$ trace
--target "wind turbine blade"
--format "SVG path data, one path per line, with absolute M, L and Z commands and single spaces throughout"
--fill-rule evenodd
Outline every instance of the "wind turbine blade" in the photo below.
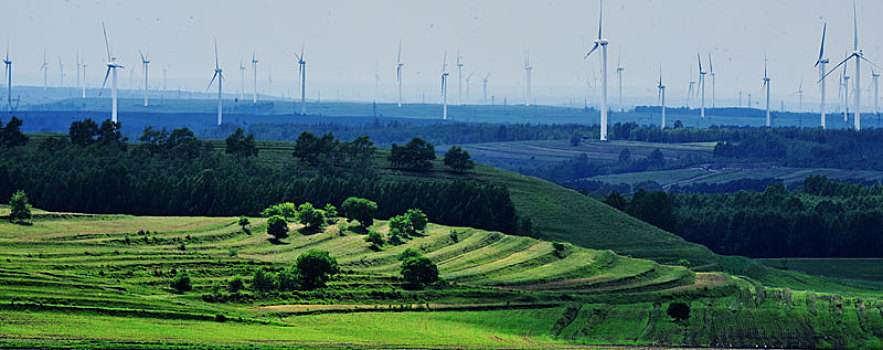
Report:
M 699 70 L 700 78 L 703 72 L 702 67 L 700 54 L 697 51 L 697 58 Z
M 815 65 L 816 66 L 821 63 L 824 53 L 824 46 L 825 42 L 826 34 L 827 23 L 825 23 L 823 27 L 823 31 L 820 48 L 819 56 Z
M 215 38 L 214 44 L 214 48 L 216 59 L 216 69 L 219 68 L 219 59 L 218 55 L 217 42 Z
M 713 66 L 711 53 L 709 51 L 708 55 L 709 63 L 709 73 L 712 73 L 713 75 Z
M 109 63 L 112 59 L 111 52 L 109 47 L 109 43 L 106 31 L 105 23 L 103 21 L 102 24 L 102 28 L 103 30 L 106 47 L 108 59 Z M 44 63 L 45 61 L 45 51 L 44 53 Z
M 855 56 L 859 58 L 862 60 L 863 60 L 868 63 L 877 68 L 883 69 L 883 68 L 875 63 L 869 60 L 863 56 L 857 56 L 859 55 Z M 873 71 L 872 72 L 873 74 Z
M 858 42 L 857 23 L 857 19 L 856 2 L 857 1 L 853 0 L 854 18 L 854 51 L 858 51 Z
M 602 34 L 603 14 L 603 0 L 600 0 L 599 21 L 598 38 L 599 40 L 602 39 Z
M 210 88 L 215 80 L 218 76 L 218 72 L 215 72 L 212 78 L 212 79 L 208 85 L 206 89 L 206 91 Z
M 108 67 L 106 73 L 101 89 L 99 91 L 99 95 L 100 97 L 102 93 L 107 81 L 109 76 L 111 73 L 111 67 Z
M 300 56 L 300 60 L 303 60 L 304 55 L 305 43 L 302 42 L 302 48 Z
M 139 54 L 143 63 L 144 59 L 145 61 L 145 57 L 142 53 L 140 49 L 138 49 Z
M 853 57 L 853 55 L 850 55 L 831 69 L 830 68 L 829 72 L 825 74 L 820 78 L 818 82 L 820 82 L 833 72 L 838 68 L 848 61 L 849 59 Z
M 398 48 L 397 64 L 401 64 L 401 60 L 402 46 L 402 41 L 400 40 Z
M 595 43 L 595 45 L 588 51 L 584 57 L 584 59 L 588 58 L 599 46 L 599 43 Z

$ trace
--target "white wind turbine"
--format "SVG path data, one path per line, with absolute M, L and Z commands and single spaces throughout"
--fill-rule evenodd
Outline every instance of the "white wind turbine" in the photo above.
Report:
M 622 76 L 624 69 L 621 65 L 621 54 L 620 52 L 620 56 L 618 59 L 616 71 L 618 80 L 618 106 L 620 110 L 620 112 L 624 112 L 623 104 L 622 99 Z
M 118 79 L 117 68 L 124 68 L 111 53 L 109 42 L 107 35 L 105 24 L 102 21 L 102 26 L 106 45 L 108 61 L 106 64 L 107 68 L 106 75 L 99 94 L 100 97 L 102 91 L 107 82 L 108 77 L 112 74 L 112 84 L 111 88 L 112 100 L 112 116 L 111 120 L 116 123 L 118 120 L 117 85 Z
M 457 104 L 462 106 L 463 105 L 462 100 L 462 68 L 464 65 L 461 61 L 461 56 L 459 51 L 458 49 L 457 57 L 457 61 L 456 63 L 458 75 L 458 99 Z
M 693 95 L 694 95 L 694 87 L 696 83 L 696 82 L 692 80 L 693 76 L 692 65 L 690 65 L 690 79 L 687 97 L 687 100 L 686 105 L 687 109 L 690 109 L 691 104 Z
M 77 49 L 75 58 L 76 76 L 76 88 L 79 89 L 80 87 L 80 60 L 78 51 Z
M 661 108 L 661 127 L 663 130 L 666 126 L 666 116 L 665 93 L 665 85 L 663 84 L 662 73 L 662 67 L 660 64 L 660 71 L 658 83 L 657 87 L 658 89 L 658 98 Z
M 443 120 L 447 120 L 447 78 L 449 74 L 447 71 L 446 52 L 445 53 L 443 63 L 443 70 L 441 76 L 441 93 L 443 100 Z
M 698 82 L 701 96 L 700 99 L 700 118 L 705 120 L 705 75 L 708 73 L 702 69 L 701 58 L 700 54 L 697 51 L 697 58 L 699 71 L 699 75 Z
M 241 75 L 241 82 L 239 99 L 240 101 L 244 100 L 245 82 L 245 72 L 246 68 L 244 65 L 242 58 L 240 60 L 240 65 L 239 67 Z
M 765 89 L 764 94 L 765 92 L 766 99 L 765 103 L 766 109 L 766 126 L 769 127 L 771 126 L 770 100 L 770 83 L 771 79 L 767 73 L 767 59 L 765 54 L 764 61 L 764 72 L 762 90 Z
M 712 59 L 710 51 L 708 54 L 709 64 L 709 70 L 708 74 L 711 76 L 712 86 L 712 108 L 716 107 L 715 103 L 716 97 L 715 77 L 715 73 L 713 70 L 713 66 Z
M 224 78 L 222 73 L 223 71 L 219 64 L 219 60 L 217 46 L 217 42 L 215 41 L 214 49 L 215 48 L 216 63 L 213 77 L 206 89 L 207 90 L 211 87 L 217 77 L 218 83 L 218 111 L 217 124 L 219 127 L 222 123 L 222 112 L 223 108 L 222 91 L 222 87 Z
M 824 48 L 827 23 L 825 23 L 823 27 L 822 39 L 821 40 L 819 56 L 815 64 L 819 69 L 819 73 L 820 79 L 818 83 L 820 87 L 820 124 L 823 129 L 826 128 L 826 89 L 825 80 L 826 72 L 825 67 L 829 62 L 828 58 L 824 57 Z
M 149 49 L 147 55 L 143 54 L 139 48 L 139 54 L 141 58 L 143 67 L 144 83 L 144 106 L 148 108 L 148 66 L 150 62 L 149 57 Z
M 43 72 L 44 80 L 44 91 L 47 89 L 48 85 L 48 64 L 46 60 L 46 53 L 44 49 L 43 58 L 43 62 L 40 68 Z
M 64 87 L 64 67 L 63 62 L 60 56 L 58 58 L 59 67 L 60 69 L 59 73 L 60 77 L 60 83 L 59 87 Z
M 7 82 L 7 101 L 8 113 L 12 112 L 11 100 L 12 82 L 12 62 L 9 56 L 9 44 L 7 43 L 6 55 L 3 61 L 5 69 L 5 74 Z
M 531 75 L 533 67 L 531 66 L 530 61 L 529 52 L 526 52 L 525 59 L 525 63 L 524 68 L 526 76 L 526 85 L 525 106 L 531 106 L 532 96 Z
M 259 62 L 256 58 L 256 53 L 253 49 L 253 56 L 251 61 L 253 68 L 253 104 L 256 104 L 257 100 L 256 96 L 257 70 L 257 65 Z M 244 78 L 244 74 L 243 72 L 243 76 Z
M 876 115 L 879 111 L 878 105 L 879 89 L 878 81 L 880 76 L 881 75 L 875 72 L 877 71 L 872 70 L 872 81 L 874 89 L 874 102 L 873 100 L 874 108 L 873 113 Z
M 87 65 L 85 62 L 85 57 L 83 57 L 82 64 L 81 62 L 83 81 L 82 79 L 82 99 L 86 99 L 86 84 L 87 86 L 86 71 Z
M 400 40 L 399 45 L 396 68 L 396 75 L 398 94 L 398 107 L 401 108 L 402 106 L 402 88 L 403 70 L 404 64 L 402 61 L 402 43 Z
M 304 59 L 304 47 L 302 44 L 302 50 L 299 56 L 295 53 L 299 67 L 299 76 L 301 83 L 301 116 L 305 115 L 305 84 L 306 66 L 306 62 Z
M 600 141 L 607 141 L 608 117 L 607 92 L 607 50 L 608 40 L 602 36 L 603 14 L 603 0 L 600 0 L 599 25 L 598 38 L 594 41 L 594 45 L 583 58 L 588 58 L 600 45 L 601 49 L 601 70 L 602 74 L 601 89 L 601 108 L 600 115 L 601 119 L 600 132 Z
M 482 79 L 483 102 L 483 103 L 487 104 L 488 100 L 488 88 L 490 72 L 488 72 Z
M 471 72 L 466 78 L 466 104 L 470 103 L 469 102 L 470 96 L 470 82 L 475 72 Z
M 848 62 L 849 60 L 854 59 L 855 67 L 855 85 L 854 92 L 855 98 L 854 121 L 854 130 L 861 131 L 861 102 L 860 98 L 861 94 L 861 60 L 865 61 L 873 66 L 878 67 L 877 65 L 865 58 L 861 49 L 859 49 L 859 45 L 857 27 L 857 14 L 855 1 L 853 1 L 854 17 L 854 44 L 852 53 L 850 54 L 842 61 L 830 71 L 826 75 L 830 74 L 840 66 Z

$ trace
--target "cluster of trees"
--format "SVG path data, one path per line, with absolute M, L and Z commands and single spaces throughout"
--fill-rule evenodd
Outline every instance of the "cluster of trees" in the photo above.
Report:
M 708 160 L 689 156 L 678 159 L 667 159 L 661 149 L 656 149 L 643 158 L 634 157 L 628 149 L 623 149 L 616 161 L 597 160 L 591 159 L 584 153 L 572 159 L 549 165 L 526 167 L 519 168 L 518 173 L 538 177 L 550 181 L 565 185 L 572 181 L 589 177 L 600 175 L 647 171 L 672 169 L 676 169 L 700 163 Z
M 12 117 L 4 127 L 1 121 L 0 124 L 0 148 L 11 148 L 25 145 L 28 141 L 28 137 L 23 134 L 20 129 L 22 121 L 16 117 Z
M 403 146 L 399 146 L 394 142 L 391 147 L 391 153 L 388 159 L 394 167 L 405 167 L 420 170 L 425 170 L 432 167 L 431 161 L 436 158 L 434 146 L 421 138 L 415 137 Z
M 320 137 L 304 130 L 296 140 L 292 155 L 303 162 L 325 174 L 336 174 L 335 170 L 342 168 L 357 169 L 356 174 L 370 170 L 374 151 L 373 141 L 367 136 L 360 136 L 349 142 L 342 142 L 329 132 Z
M 0 162 L 0 195 L 8 198 L 17 190 L 27 191 L 32 204 L 46 210 L 100 213 L 124 213 L 136 215 L 258 215 L 268 204 L 289 201 L 295 203 L 329 203 L 338 206 L 349 197 L 372 198 L 379 206 L 375 217 L 388 218 L 414 207 L 415 202 L 438 223 L 453 225 L 464 225 L 511 233 L 519 233 L 519 220 L 506 187 L 473 181 L 392 177 L 369 178 L 363 175 L 374 167 L 362 168 L 360 164 L 373 149 L 368 138 L 349 142 L 330 141 L 341 157 L 317 155 L 317 162 L 337 158 L 342 166 L 354 170 L 332 176 L 316 172 L 309 161 L 267 161 L 215 151 L 205 142 L 198 140 L 189 129 L 178 129 L 168 132 L 146 128 L 140 144 L 127 144 L 119 132 L 119 123 L 103 122 L 100 126 L 88 120 L 72 124 L 69 138 L 49 137 L 37 147 L 20 147 L 4 150 Z M 302 142 L 301 150 L 313 148 Z M 357 159 L 349 160 L 347 154 Z
M 743 255 L 753 257 L 879 257 L 883 251 L 883 185 L 870 186 L 833 181 L 820 176 L 810 176 L 805 179 L 802 186 L 790 191 L 781 183 L 773 183 L 762 192 L 740 191 L 735 193 L 674 195 L 673 200 L 677 222 L 675 232 L 686 239 L 705 245 L 717 253 Z
M 627 198 L 615 191 L 611 192 L 604 201 L 608 205 L 625 212 L 641 220 L 668 231 L 673 231 L 676 227 L 677 222 L 672 201 L 669 195 L 663 191 L 646 191 L 640 188 L 631 198 Z
M 307 202 L 295 207 L 294 203 L 288 202 L 272 205 L 261 212 L 262 216 L 268 217 L 268 223 L 267 232 L 277 240 L 283 239 L 288 237 L 289 227 L 288 228 L 289 219 L 304 225 L 303 233 L 314 233 L 319 231 L 326 224 L 333 223 L 338 216 L 337 208 L 333 205 L 329 203 L 322 209 L 318 209 L 311 203 Z
M 366 241 L 372 244 L 373 249 L 378 250 L 386 243 L 397 245 L 402 243 L 413 236 L 425 230 L 428 223 L 428 217 L 419 209 L 410 209 L 404 214 L 395 216 L 389 219 L 389 226 L 388 237 L 385 242 L 381 234 L 375 231 L 370 231 L 366 237 Z

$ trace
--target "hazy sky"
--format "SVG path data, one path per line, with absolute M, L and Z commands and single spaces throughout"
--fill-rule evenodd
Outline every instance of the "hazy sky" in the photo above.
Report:
M 65 85 L 75 84 L 75 50 L 86 58 L 89 86 L 99 87 L 105 71 L 105 52 L 100 22 L 106 21 L 113 52 L 126 67 L 121 73 L 121 88 L 130 87 L 129 70 L 141 75 L 137 48 L 150 52 L 151 88 L 162 87 L 162 66 L 168 67 L 168 89 L 204 90 L 213 72 L 213 39 L 218 41 L 221 63 L 226 76 L 225 93 L 240 91 L 240 60 L 248 61 L 254 48 L 258 59 L 258 92 L 298 93 L 293 82 L 297 73 L 294 55 L 305 43 L 308 66 L 308 96 L 313 97 L 320 88 L 323 99 L 373 99 L 375 71 L 380 78 L 378 94 L 380 100 L 393 100 L 397 43 L 404 42 L 405 101 L 418 101 L 424 91 L 428 102 L 438 101 L 442 59 L 446 49 L 451 76 L 449 94 L 452 102 L 458 97 L 455 58 L 459 49 L 464 63 L 463 79 L 473 71 L 471 94 L 476 101 L 481 89 L 479 76 L 490 71 L 491 93 L 512 103 L 524 103 L 524 51 L 530 50 L 534 95 L 540 103 L 564 104 L 574 98 L 580 106 L 585 95 L 592 102 L 597 94 L 596 79 L 600 79 L 598 56 L 582 59 L 595 37 L 598 23 L 598 2 L 593 0 L 565 1 L 356 1 L 4 1 L 0 31 L 10 42 L 15 84 L 42 85 L 40 66 L 44 49 L 48 55 L 50 82 L 59 84 L 59 56 L 65 64 Z M 815 107 L 818 93 L 816 59 L 823 22 L 828 21 L 827 53 L 834 64 L 852 47 L 852 2 L 847 0 L 618 0 L 605 1 L 605 36 L 609 39 L 610 99 L 616 102 L 615 66 L 621 51 L 626 103 L 655 104 L 659 63 L 663 65 L 669 104 L 684 104 L 691 70 L 696 74 L 696 53 L 700 51 L 705 65 L 709 51 L 713 54 L 718 102 L 734 104 L 740 90 L 760 96 L 764 51 L 768 55 L 774 102 L 783 99 L 796 105 L 799 80 L 803 79 L 805 108 Z M 883 1 L 858 0 L 860 46 L 869 60 L 883 62 L 883 22 L 871 16 L 883 14 Z M 827 89 L 833 103 L 837 98 L 836 74 Z M 871 85 L 869 65 L 863 65 L 862 85 Z M 246 79 L 251 80 L 251 67 L 247 63 Z M 272 70 L 272 87 L 268 81 L 268 70 Z

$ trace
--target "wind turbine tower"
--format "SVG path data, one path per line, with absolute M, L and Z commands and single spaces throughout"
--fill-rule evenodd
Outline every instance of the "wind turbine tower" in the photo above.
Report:
M 471 72 L 473 73 L 468 74 L 466 78 L 466 104 L 470 103 L 469 102 L 470 96 L 470 82 L 475 72 Z
M 607 141 L 608 117 L 607 90 L 607 50 L 608 40 L 602 36 L 603 20 L 603 0 L 600 0 L 599 25 L 598 38 L 594 41 L 594 45 L 583 58 L 588 58 L 588 57 L 601 46 L 601 69 L 602 77 L 601 85 L 602 92 L 601 90 L 600 133 L 600 141 Z
M 44 91 L 47 89 L 48 85 L 48 64 L 46 60 L 46 53 L 44 49 L 43 62 L 40 68 L 43 72 L 44 80 Z
M 85 63 L 85 59 L 84 57 L 81 64 L 82 70 L 82 74 L 83 78 L 82 85 L 82 99 L 86 99 L 86 87 L 87 83 L 86 76 L 86 72 L 87 64 Z
M 532 96 L 531 75 L 533 67 L 531 66 L 530 61 L 529 52 L 526 51 L 524 68 L 526 76 L 526 85 L 525 106 L 531 106 Z
M 11 100 L 12 82 L 11 78 L 12 74 L 12 62 L 9 56 L 9 44 L 7 44 L 6 56 L 3 60 L 4 65 L 5 69 L 5 73 L 7 82 L 7 101 L 8 113 L 12 112 Z
M 662 73 L 662 68 L 660 64 L 660 71 L 658 83 L 657 87 L 659 92 L 658 93 L 659 101 L 661 108 L 661 127 L 663 130 L 666 126 L 666 116 L 665 93 L 665 85 L 663 84 Z
M 701 90 L 700 107 L 700 118 L 705 120 L 705 76 L 707 73 L 702 69 L 701 58 L 700 54 L 697 52 L 697 57 L 699 72 L 699 80 L 698 78 L 699 89 Z
M 771 126 L 770 100 L 770 82 L 771 80 L 767 73 L 767 59 L 765 55 L 764 62 L 764 70 L 763 83 L 762 88 L 766 90 L 764 91 L 766 98 L 765 104 L 766 108 L 766 126 L 769 127 Z
M 459 51 L 458 49 L 457 57 L 457 61 L 456 63 L 458 75 L 458 105 L 463 105 L 462 98 L 462 68 L 464 65 L 461 60 L 461 56 Z
M 400 40 L 399 45 L 396 68 L 396 75 L 398 94 L 398 108 L 402 108 L 402 100 L 403 102 L 402 95 L 403 93 L 402 86 L 403 70 L 404 64 L 402 61 L 402 43 Z
M 713 70 L 713 66 L 711 53 L 709 52 L 708 56 L 709 60 L 709 75 L 711 76 L 712 84 L 712 108 L 716 108 L 716 93 L 715 78 L 715 74 Z
M 150 62 L 149 57 L 149 49 L 147 55 L 143 54 L 139 48 L 139 54 L 141 57 L 143 67 L 144 81 L 144 106 L 147 107 L 149 106 L 148 99 L 148 66 Z
M 242 59 L 240 61 L 240 65 L 239 67 L 241 75 L 241 82 L 239 99 L 240 101 L 244 100 L 245 82 L 245 72 L 246 68 Z
M 60 56 L 59 55 L 58 60 L 60 70 L 59 72 L 60 78 L 60 82 L 59 87 L 64 87 L 64 67 L 63 62 Z
M 219 64 L 219 60 L 217 47 L 217 43 L 215 40 L 215 48 L 216 64 L 213 77 L 206 89 L 207 90 L 211 87 L 217 77 L 218 83 L 218 109 L 217 124 L 219 127 L 222 123 L 222 112 L 223 108 L 222 91 L 222 87 L 224 78 L 222 72 L 223 71 Z
M 872 70 L 872 77 L 874 89 L 874 108 L 873 112 L 875 115 L 880 112 L 879 111 L 878 104 L 879 90 L 878 81 L 880 76 L 881 75 Z
M 447 73 L 446 52 L 445 53 L 443 63 L 443 71 L 441 75 L 441 93 L 443 100 L 443 120 L 447 120 L 447 78 L 449 75 L 448 71 Z
M 302 50 L 300 55 L 295 54 L 299 68 L 299 77 L 301 81 L 301 116 L 305 115 L 305 84 L 306 66 L 306 62 L 304 59 L 304 47 L 302 44 Z
M 820 79 L 818 83 L 820 88 L 820 124 L 823 129 L 826 128 L 826 109 L 825 105 L 826 99 L 826 91 L 825 80 L 826 74 L 825 67 L 829 62 L 828 58 L 824 57 L 824 48 L 827 23 L 824 23 L 822 37 L 820 47 L 820 53 L 815 66 L 819 68 L 819 73 Z
M 618 80 L 618 104 L 620 112 L 624 112 L 623 104 L 622 99 L 622 76 L 624 69 L 621 64 L 621 53 L 620 56 L 618 60 L 616 71 Z
M 488 88 L 490 71 L 483 77 L 482 81 L 483 99 L 483 103 L 487 104 L 488 100 Z
M 257 65 L 259 61 L 256 58 L 256 53 L 257 52 L 253 51 L 253 56 L 251 61 L 253 68 L 253 104 L 256 104 L 257 100 L 256 97 L 256 93 L 257 71 Z M 243 76 L 244 78 L 244 74 L 243 72 Z
M 117 94 L 118 76 L 117 69 L 125 67 L 117 62 L 116 58 L 112 55 L 106 30 L 104 23 L 102 21 L 102 25 L 106 46 L 108 59 L 106 75 L 100 91 L 102 91 L 107 82 L 108 77 L 112 74 L 111 99 L 112 97 L 112 122 L 116 123 L 118 120 L 118 109 Z

